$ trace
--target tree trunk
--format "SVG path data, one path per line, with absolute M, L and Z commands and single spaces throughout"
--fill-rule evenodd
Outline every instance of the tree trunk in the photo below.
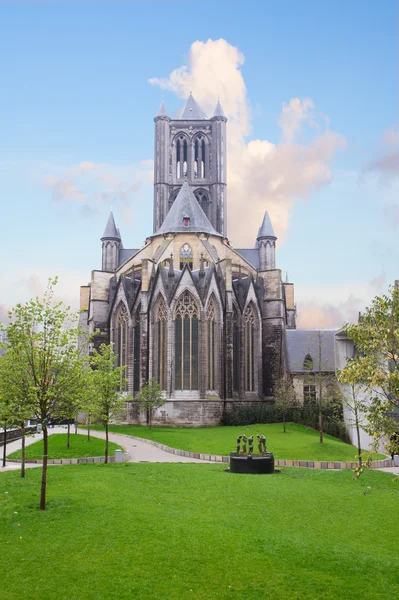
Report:
M 321 406 L 319 408 L 319 426 L 320 440 L 320 444 L 324 443 L 323 442 L 323 416 Z
M 148 414 L 148 418 L 149 428 L 151 431 L 152 423 L 152 409 L 150 407 Z
M 3 453 L 3 457 L 2 466 L 5 467 L 6 465 L 6 454 L 7 436 L 7 428 L 8 427 L 4 426 L 4 434 Z
M 358 459 L 358 463 L 359 467 L 362 467 L 362 453 L 360 437 L 360 428 L 359 423 L 358 412 L 356 408 L 355 409 L 355 424 L 357 436 L 357 441 Z
M 88 415 L 87 422 L 88 438 L 89 443 L 91 441 L 90 438 L 90 419 Z
M 283 411 L 283 432 L 286 433 L 286 421 L 285 414 Z
M 67 430 L 67 448 L 70 448 L 70 423 L 68 419 Z
M 43 461 L 42 472 L 41 489 L 40 506 L 40 510 L 45 510 L 46 506 L 46 496 L 47 474 L 48 448 L 48 434 L 47 427 L 45 424 L 43 427 Z
M 105 463 L 108 463 L 108 423 L 106 423 L 105 427 L 106 437 L 105 454 Z
M 77 418 L 76 416 L 74 424 L 75 426 L 75 436 L 78 432 L 78 427 Z
M 22 439 L 21 458 L 21 477 L 24 478 L 25 474 L 25 425 L 23 422 L 21 426 Z

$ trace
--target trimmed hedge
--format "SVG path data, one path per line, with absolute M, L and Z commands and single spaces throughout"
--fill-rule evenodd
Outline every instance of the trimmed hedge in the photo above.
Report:
M 254 403 L 248 403 L 234 408 L 230 411 L 226 411 L 223 415 L 221 424 L 226 426 L 247 425 L 260 423 L 278 423 L 283 422 L 283 414 L 280 408 L 272 404 Z M 323 432 L 349 443 L 350 439 L 345 425 L 342 419 L 342 407 L 335 405 L 323 409 Z M 292 422 L 308 426 L 314 429 L 318 430 L 318 419 L 319 421 L 318 407 L 314 404 L 308 404 L 304 406 L 293 407 L 287 410 L 286 415 L 286 422 Z

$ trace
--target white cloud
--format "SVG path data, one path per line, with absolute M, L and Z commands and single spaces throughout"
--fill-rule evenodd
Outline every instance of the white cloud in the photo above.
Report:
M 209 40 L 205 42 L 197 41 L 191 45 L 186 65 L 173 70 L 167 78 L 151 78 L 149 82 L 176 93 L 180 98 L 186 98 L 191 91 L 198 102 L 208 115 L 212 115 L 218 96 L 228 119 L 227 141 L 228 153 L 228 226 L 229 236 L 235 245 L 252 247 L 265 210 L 269 211 L 280 242 L 288 235 L 289 222 L 294 203 L 299 199 L 307 199 L 321 186 L 329 182 L 331 178 L 330 164 L 337 150 L 346 146 L 343 136 L 326 129 L 327 118 L 323 118 L 323 124 L 317 123 L 314 104 L 311 98 L 294 98 L 284 105 L 279 120 L 282 131 L 282 142 L 274 143 L 267 140 L 246 140 L 251 132 L 251 113 L 245 84 L 241 69 L 244 62 L 243 53 L 223 39 Z M 308 143 L 297 143 L 296 138 L 305 124 L 318 131 Z M 243 209 L 249 205 L 251 209 L 245 213 L 245 227 L 243 227 Z
M 132 223 L 134 198 L 140 194 L 143 187 L 152 183 L 153 177 L 153 160 L 142 160 L 138 164 L 122 165 L 115 165 L 85 161 L 68 167 L 52 166 L 53 173 L 44 176 L 44 185 L 51 190 L 53 202 L 69 202 L 81 205 L 80 214 L 84 217 L 89 218 L 98 212 L 98 207 L 107 202 L 111 206 L 120 205 L 125 224 L 129 227 Z

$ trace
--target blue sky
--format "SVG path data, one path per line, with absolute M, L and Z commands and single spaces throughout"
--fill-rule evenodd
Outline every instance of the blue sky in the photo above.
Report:
M 182 1 L 0 2 L 0 192 L 2 216 L 0 261 L 4 270 L 0 290 L 0 311 L 40 290 L 49 274 L 60 274 L 60 293 L 73 304 L 78 299 L 78 285 L 88 282 L 90 270 L 101 266 L 100 238 L 112 203 L 126 247 L 139 247 L 152 229 L 151 160 L 153 156 L 153 118 L 163 96 L 170 114 L 179 107 L 189 84 L 182 73 L 171 79 L 170 74 L 184 64 L 195 96 L 207 111 L 220 94 L 223 106 L 231 112 L 230 127 L 232 173 L 228 185 L 228 202 L 231 197 L 231 239 L 239 246 L 248 245 L 262 210 L 268 209 L 281 239 L 277 263 L 295 284 L 298 308 L 303 314 L 302 325 L 336 325 L 355 314 L 375 293 L 381 293 L 399 275 L 397 241 L 399 209 L 397 149 L 398 137 L 398 91 L 397 2 L 337 2 L 272 1 L 188 2 Z M 305 98 L 312 102 L 296 123 L 295 136 L 284 140 L 283 106 L 294 119 L 305 106 Z M 254 217 L 242 241 L 236 228 L 241 206 L 252 205 Z M 264 176 L 256 183 L 252 169 L 239 166 L 256 150 L 257 174 L 264 166 Z M 276 170 L 277 181 L 285 180 L 283 193 L 265 192 Z M 259 155 L 272 143 L 275 156 L 273 164 Z M 306 169 L 314 179 L 305 185 L 302 174 Z M 248 125 L 233 129 L 242 114 Z M 261 140 L 256 149 L 253 140 Z

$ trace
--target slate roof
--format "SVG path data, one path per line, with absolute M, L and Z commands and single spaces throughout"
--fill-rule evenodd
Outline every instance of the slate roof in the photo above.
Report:
M 104 233 L 101 239 L 105 238 L 114 239 L 120 240 L 121 239 L 115 224 L 114 216 L 113 215 L 112 211 L 111 209 L 110 213 L 105 229 Z
M 262 224 L 259 230 L 257 238 L 258 239 L 265 237 L 269 237 L 276 238 L 271 221 L 267 210 L 265 212 Z
M 168 116 L 168 115 L 163 99 L 162 99 L 157 115 L 159 117 L 164 116 Z
M 160 228 L 152 236 L 171 233 L 188 232 L 199 232 L 206 233 L 222 237 L 213 227 L 206 216 L 196 199 L 187 182 L 184 182 L 172 206 L 166 216 Z M 185 226 L 183 220 L 185 217 L 189 217 L 189 225 Z
M 328 372 L 335 372 L 335 352 L 334 341 L 336 330 L 304 330 L 298 329 L 296 330 L 286 330 L 286 338 L 288 359 L 290 371 L 294 373 L 302 373 L 307 371 L 304 368 L 304 361 L 307 354 L 310 354 L 313 360 L 313 370 L 319 371 L 319 354 L 321 345 L 321 370 Z
M 208 117 L 190 93 L 190 95 L 188 99 L 181 109 L 174 115 L 174 120 L 208 120 Z
M 221 117 L 226 118 L 220 102 L 219 97 L 217 103 L 213 116 L 214 117 Z
M 253 249 L 236 249 L 236 253 L 237 251 L 245 260 L 251 264 L 254 268 L 259 269 L 259 253 L 257 248 Z
M 126 249 L 122 248 L 119 252 L 119 256 L 118 267 L 120 266 L 133 256 L 140 250 L 136 249 Z

